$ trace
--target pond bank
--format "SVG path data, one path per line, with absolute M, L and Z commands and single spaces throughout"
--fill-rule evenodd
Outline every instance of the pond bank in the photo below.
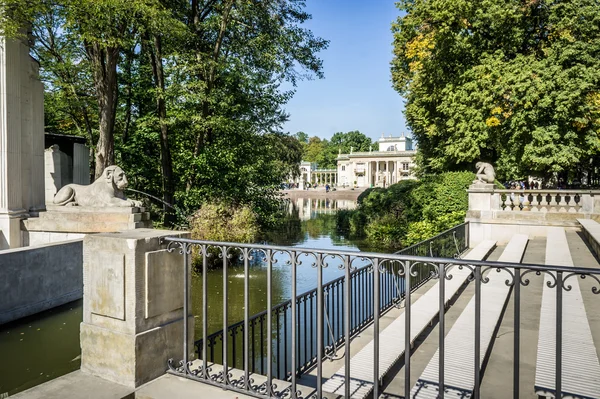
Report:
M 335 199 L 353 200 L 355 201 L 362 192 L 366 190 L 366 188 L 358 188 L 353 190 L 348 188 L 344 189 L 340 189 L 333 191 L 326 192 L 324 188 L 320 187 L 316 189 L 312 188 L 307 190 L 295 189 L 287 190 L 283 190 L 285 198 L 293 199 L 304 198 L 326 198 L 334 200 Z

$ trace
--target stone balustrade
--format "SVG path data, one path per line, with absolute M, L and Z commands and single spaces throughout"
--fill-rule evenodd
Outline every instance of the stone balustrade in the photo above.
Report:
M 510 212 L 546 212 L 569 213 L 593 213 L 594 198 L 595 194 L 600 196 L 600 191 L 582 190 L 500 190 L 494 189 L 492 195 L 495 197 L 493 203 L 499 205 L 495 210 Z
M 476 245 L 480 240 L 491 239 L 502 242 L 514 234 L 519 233 L 527 234 L 531 237 L 540 236 L 546 236 L 547 226 L 575 227 L 579 226 L 577 219 L 593 219 L 600 220 L 600 190 L 550 190 L 546 189 L 530 190 L 514 190 L 498 189 L 492 184 L 474 183 L 468 188 L 469 204 L 466 219 L 471 225 L 470 246 Z

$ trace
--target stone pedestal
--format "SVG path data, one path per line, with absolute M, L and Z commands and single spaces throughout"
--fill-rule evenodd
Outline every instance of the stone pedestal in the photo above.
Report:
M 80 329 L 82 354 L 81 371 L 130 387 L 137 387 L 163 374 L 167 368 L 167 360 L 183 358 L 183 316 L 184 280 L 183 257 L 177 250 L 169 254 L 160 242 L 163 236 L 187 236 L 187 233 L 141 229 L 118 233 L 103 233 L 85 236 L 83 249 L 84 265 L 83 274 L 84 286 L 83 322 Z M 188 323 L 190 359 L 193 355 L 194 318 L 189 314 Z
M 105 232 L 115 232 L 125 230 L 131 230 L 143 228 L 151 228 L 150 212 L 145 212 L 145 208 L 129 207 L 88 207 L 47 205 L 47 212 L 41 212 L 37 218 L 31 218 L 23 221 L 23 242 L 27 245 L 36 245 L 62 241 L 70 239 L 81 238 L 85 234 Z

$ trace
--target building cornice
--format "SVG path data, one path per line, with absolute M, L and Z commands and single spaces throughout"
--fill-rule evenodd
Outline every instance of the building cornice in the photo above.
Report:
M 338 155 L 337 160 L 347 160 L 351 158 L 365 158 L 396 157 L 411 157 L 416 155 L 416 150 L 410 150 L 408 151 L 383 151 L 361 152 L 357 152 L 350 154 L 342 154 Z

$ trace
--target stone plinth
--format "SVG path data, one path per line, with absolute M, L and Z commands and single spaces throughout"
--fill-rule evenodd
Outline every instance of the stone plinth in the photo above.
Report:
M 31 218 L 23 222 L 25 230 L 32 232 L 88 233 L 111 232 L 141 228 L 148 228 L 152 227 L 149 212 L 145 212 L 145 208 L 131 207 L 91 207 L 47 205 L 47 212 L 41 212 L 37 218 Z
M 83 321 L 81 325 L 82 371 L 130 387 L 137 387 L 163 374 L 167 367 L 167 360 L 171 358 L 183 358 L 183 315 L 184 281 L 183 256 L 177 251 L 167 253 L 165 245 L 160 243 L 162 236 L 187 236 L 187 234 L 145 229 L 139 229 L 118 233 L 102 233 L 85 236 L 83 249 L 84 263 L 83 275 L 84 288 Z M 193 355 L 194 320 L 190 314 L 188 321 L 190 360 Z

